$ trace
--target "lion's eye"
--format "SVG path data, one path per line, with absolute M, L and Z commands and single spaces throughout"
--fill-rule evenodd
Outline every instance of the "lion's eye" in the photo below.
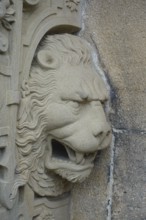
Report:
M 94 100 L 96 101 L 92 101 L 92 105 L 95 106 L 101 106 L 101 104 L 102 104 L 100 100 Z
M 75 108 L 79 108 L 80 107 L 80 103 L 76 101 L 70 101 L 71 106 Z
M 97 101 L 92 101 L 92 105 L 96 108 L 100 106 L 101 107 L 102 107 L 105 112 L 106 106 L 106 102 L 105 101 L 95 100 Z

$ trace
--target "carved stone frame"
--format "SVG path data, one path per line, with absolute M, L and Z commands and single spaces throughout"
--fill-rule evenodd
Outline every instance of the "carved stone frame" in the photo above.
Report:
M 15 177 L 15 168 L 16 164 L 15 159 L 15 140 L 16 128 L 17 112 L 20 99 L 20 86 L 23 80 L 27 80 L 28 78 L 31 65 L 34 54 L 39 43 L 46 33 L 73 33 L 79 31 L 81 26 L 81 4 L 79 0 L 46 0 L 42 1 L 36 0 L 3 0 L 1 3 L 1 12 L 0 23 L 1 27 L 0 36 L 0 86 L 1 90 L 0 103 L 0 177 L 0 203 L 2 207 L 0 211 L 0 218 L 3 219 L 31 219 L 30 218 L 26 211 L 24 215 L 24 206 L 18 205 L 22 201 L 18 201 L 18 196 L 13 201 L 10 198 Z M 67 204 L 65 200 L 63 204 Z M 57 206 L 54 202 L 54 207 Z

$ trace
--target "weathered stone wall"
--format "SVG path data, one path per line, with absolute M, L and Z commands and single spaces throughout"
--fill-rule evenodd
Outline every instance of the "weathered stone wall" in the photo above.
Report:
M 100 62 L 111 87 L 111 114 L 110 116 L 113 129 L 113 142 L 111 148 L 101 152 L 101 157 L 96 159 L 96 165 L 89 179 L 83 183 L 74 187 L 72 203 L 72 209 L 73 213 L 72 218 L 74 220 L 124 220 L 146 220 L 146 140 L 146 48 L 146 1 L 142 0 L 88 0 L 85 5 L 84 18 L 83 22 L 84 26 L 81 36 L 86 39 L 92 44 L 99 55 Z

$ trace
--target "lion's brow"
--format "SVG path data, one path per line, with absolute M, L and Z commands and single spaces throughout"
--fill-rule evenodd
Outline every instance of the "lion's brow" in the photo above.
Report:
M 107 90 L 106 90 L 102 81 L 100 78 L 95 77 L 91 80 L 84 79 L 81 83 L 80 85 L 81 87 L 82 93 L 87 94 L 89 102 L 90 101 L 99 101 L 99 100 L 103 102 L 107 100 L 108 96 Z

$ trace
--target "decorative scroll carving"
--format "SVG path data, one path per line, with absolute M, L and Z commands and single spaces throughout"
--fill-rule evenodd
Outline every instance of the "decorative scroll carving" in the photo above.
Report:
M 49 208 L 45 206 L 41 206 L 39 207 L 40 211 L 39 215 L 38 215 L 32 219 L 36 220 L 55 220 L 55 219 L 52 212 L 48 209 Z
M 24 83 L 22 91 L 22 98 L 19 111 L 17 136 L 16 140 L 18 153 L 17 170 L 17 179 L 14 188 L 14 197 L 18 187 L 28 183 L 34 191 L 41 196 L 56 196 L 70 189 L 67 187 L 67 182 L 82 182 L 90 173 L 93 167 L 93 162 L 97 151 L 102 149 L 108 146 L 111 140 L 111 135 L 110 128 L 107 122 L 102 105 L 108 98 L 105 86 L 102 80 L 97 74 L 93 67 L 91 56 L 91 52 L 86 42 L 78 37 L 65 34 L 67 35 L 60 35 L 48 36 L 43 42 L 36 54 L 35 63 L 32 67 L 28 81 Z
M 36 6 L 38 7 L 27 7 L 27 9 L 24 13 L 25 20 L 23 28 L 23 44 L 24 48 L 23 53 L 23 58 L 24 58 L 22 66 L 22 79 L 20 80 L 27 79 L 30 71 L 31 65 L 34 55 L 39 43 L 47 32 L 52 33 L 56 33 L 54 32 L 60 33 L 64 32 L 69 33 L 73 33 L 79 31 L 81 27 L 81 21 L 80 16 L 81 18 L 80 10 L 77 11 L 79 12 L 73 13 L 69 10 L 68 9 L 65 4 L 65 0 L 57 0 L 49 1 L 51 0 L 46 0 L 46 4 L 45 5 L 42 1 Z
M 14 16 L 15 12 L 12 5 L 12 1 L 8 0 L 4 0 L 0 1 L 0 24 L 1 28 L 4 28 L 9 31 L 12 29 L 12 23 L 15 21 Z M 0 32 L 0 52 L 6 52 L 8 49 L 8 41 L 7 37 L 4 33 Z
M 77 11 L 78 9 L 78 5 L 80 2 L 80 0 L 66 0 L 66 5 L 73 13 L 73 11 Z

